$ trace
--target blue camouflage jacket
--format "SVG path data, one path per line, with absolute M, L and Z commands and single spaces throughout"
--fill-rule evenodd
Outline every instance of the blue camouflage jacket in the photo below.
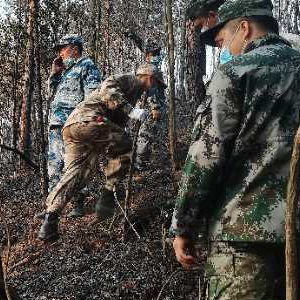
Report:
M 100 71 L 94 62 L 89 58 L 83 57 L 67 69 L 61 74 L 56 74 L 50 75 L 49 82 L 49 87 L 50 95 L 54 95 L 54 97 L 50 107 L 49 125 L 64 125 L 67 119 L 78 103 L 80 103 L 84 98 L 86 96 L 98 87 L 102 78 Z

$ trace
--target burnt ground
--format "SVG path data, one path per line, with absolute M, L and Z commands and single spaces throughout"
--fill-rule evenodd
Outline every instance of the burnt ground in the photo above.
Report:
M 2 226 L 3 236 L 2 256 L 5 266 L 8 257 L 7 279 L 10 284 L 15 287 L 20 299 L 29 300 L 80 300 L 107 299 L 180 300 L 199 299 L 199 271 L 184 271 L 176 262 L 165 232 L 169 227 L 177 189 L 179 173 L 173 174 L 168 173 L 169 168 L 165 167 L 164 173 L 154 166 L 151 171 L 147 173 L 147 178 L 144 182 L 135 185 L 133 197 L 131 204 L 130 219 L 139 234 L 140 238 L 126 225 L 125 241 L 123 237 L 123 223 L 124 217 L 119 209 L 113 225 L 111 221 L 97 223 L 93 211 L 100 179 L 95 179 L 93 184 L 92 195 L 87 201 L 87 213 L 85 217 L 76 220 L 66 218 L 65 212 L 61 218 L 60 227 L 61 238 L 57 241 L 52 243 L 43 243 L 36 238 L 40 223 L 33 220 L 34 214 L 43 208 L 40 192 L 40 179 L 38 174 L 31 173 L 15 176 L 1 175 L 0 183 Z M 187 150 L 181 147 L 181 156 L 183 159 Z M 9 254 L 7 245 L 8 239 L 11 244 Z M 9 228 L 9 238 L 5 230 Z M 67 206 L 66 212 L 71 208 Z

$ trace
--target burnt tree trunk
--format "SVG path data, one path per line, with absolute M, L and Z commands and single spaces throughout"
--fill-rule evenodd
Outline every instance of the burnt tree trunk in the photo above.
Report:
M 175 66 L 174 47 L 175 49 L 174 42 L 174 30 L 173 23 L 172 4 L 172 0 L 165 0 L 165 9 L 166 29 L 168 45 L 168 73 L 169 79 L 168 77 L 169 89 L 169 140 L 171 159 L 173 169 L 176 170 L 178 165 L 177 154 L 177 147 L 176 143 L 177 139 L 176 132 L 176 115 L 175 92 L 175 83 L 174 72 Z
M 188 65 L 187 73 L 187 77 L 189 96 L 189 111 L 193 121 L 195 112 L 197 108 L 205 96 L 205 88 L 203 80 L 203 77 L 206 73 L 206 54 L 205 45 L 201 42 L 200 37 L 200 32 L 202 31 L 191 26 L 189 26 L 188 35 L 188 48 L 187 67 Z
M 21 132 L 20 149 L 26 157 L 30 157 L 31 147 L 31 116 L 33 99 L 34 89 L 34 33 L 36 13 L 36 0 L 29 0 L 29 8 L 28 27 L 27 31 L 28 37 L 27 46 L 26 67 L 25 72 L 23 96 L 21 115 Z
M 300 129 L 299 127 L 295 138 L 294 145 L 290 167 L 290 177 L 288 185 L 287 197 L 286 218 L 286 300 L 293 300 L 297 299 L 298 292 L 297 287 L 298 287 L 297 268 L 297 239 L 296 228 L 297 208 L 299 196 L 299 186 L 300 164 Z
M 19 56 L 20 52 L 21 36 L 21 0 L 18 0 L 18 25 L 16 35 L 16 51 L 14 59 L 13 77 L 12 90 L 13 115 L 13 131 L 12 144 L 13 148 L 17 148 L 18 132 L 19 131 L 18 112 L 19 103 L 18 98 L 18 91 L 19 69 Z
M 36 106 L 38 118 L 38 126 L 39 136 L 38 140 L 39 140 L 38 146 L 39 154 L 39 164 L 41 176 L 42 195 L 43 195 L 44 200 L 47 196 L 48 192 L 48 182 L 47 159 L 47 146 L 45 130 L 46 126 L 45 125 L 45 120 L 43 112 L 44 111 L 43 102 L 44 104 L 44 99 L 42 95 L 41 69 L 41 60 L 40 37 L 40 28 L 36 23 L 35 30 L 35 41 L 36 39 L 35 48 L 35 57 L 36 79 L 36 93 L 37 101 Z M 36 0 L 36 18 L 38 21 L 39 15 L 39 2 L 40 1 Z

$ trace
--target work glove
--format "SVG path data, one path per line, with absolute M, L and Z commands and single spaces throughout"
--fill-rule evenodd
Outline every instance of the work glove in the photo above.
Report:
M 133 108 L 130 112 L 128 116 L 129 116 L 129 118 L 143 122 L 145 121 L 149 114 L 148 110 L 136 108 Z
M 152 118 L 153 120 L 158 121 L 160 120 L 161 116 L 161 114 L 159 110 L 155 109 L 154 108 L 151 112 Z

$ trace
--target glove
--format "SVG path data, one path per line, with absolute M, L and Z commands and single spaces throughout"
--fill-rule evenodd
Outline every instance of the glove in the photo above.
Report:
M 128 116 L 129 116 L 129 118 L 143 122 L 144 121 L 145 121 L 149 114 L 150 113 L 146 110 L 145 109 L 133 108 L 130 112 Z
M 153 120 L 158 121 L 160 120 L 161 116 L 161 114 L 159 110 L 155 109 L 154 108 L 151 112 L 151 113 Z

